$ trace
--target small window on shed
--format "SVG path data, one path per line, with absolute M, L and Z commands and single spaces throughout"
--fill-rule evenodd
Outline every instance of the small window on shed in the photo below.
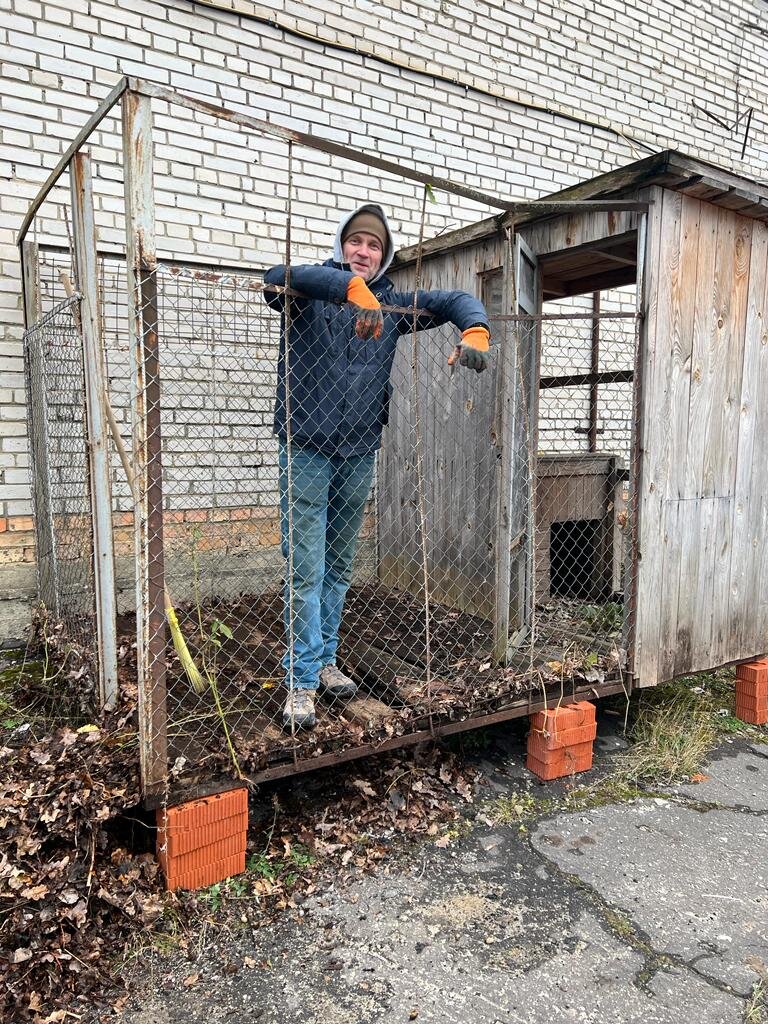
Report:
M 479 275 L 481 279 L 481 300 L 486 310 L 490 316 L 497 316 L 502 314 L 503 290 L 503 268 L 499 267 L 483 272 Z

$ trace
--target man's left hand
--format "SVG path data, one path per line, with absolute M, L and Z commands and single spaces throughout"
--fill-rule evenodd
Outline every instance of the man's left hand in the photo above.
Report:
M 490 337 L 489 332 L 484 326 L 476 325 L 462 332 L 462 341 L 448 360 L 449 365 L 453 366 L 457 360 L 464 366 L 474 370 L 479 373 L 486 369 L 488 363 L 489 341 Z

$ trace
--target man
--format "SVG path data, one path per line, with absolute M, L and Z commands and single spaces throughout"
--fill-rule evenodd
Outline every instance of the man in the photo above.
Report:
M 413 330 L 413 314 L 382 312 L 380 306 L 413 307 L 414 292 L 396 292 L 384 274 L 394 256 L 394 245 L 384 210 L 376 204 L 365 204 L 340 220 L 332 258 L 320 266 L 291 266 L 290 287 L 302 296 L 292 296 L 287 309 L 290 323 L 287 361 L 285 347 L 286 295 L 264 288 L 267 303 L 283 314 L 274 427 L 279 439 L 279 479 L 282 551 L 288 561 L 284 615 L 288 649 L 283 660 L 288 694 L 282 718 L 285 727 L 308 728 L 315 726 L 315 693 L 332 700 L 353 698 L 357 685 L 336 666 L 339 627 L 365 502 L 371 488 L 375 456 L 387 418 L 390 390 L 389 377 L 399 337 Z M 462 332 L 461 350 L 450 358 L 479 372 L 486 369 L 490 327 L 483 305 L 463 291 L 419 291 L 418 331 L 453 322 Z M 285 286 L 286 268 L 278 265 L 265 273 L 265 285 Z M 290 420 L 291 466 L 288 462 L 288 426 Z M 290 370 L 286 390 L 286 361 Z

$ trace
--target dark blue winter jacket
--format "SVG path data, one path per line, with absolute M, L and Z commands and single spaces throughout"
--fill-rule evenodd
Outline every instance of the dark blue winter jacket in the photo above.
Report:
M 389 378 L 399 337 L 413 330 L 413 315 L 384 312 L 382 337 L 362 340 L 355 335 L 355 308 L 346 303 L 347 290 L 353 274 L 339 263 L 330 259 L 320 266 L 295 266 L 291 268 L 291 288 L 307 298 L 292 297 L 290 305 L 290 399 L 292 440 L 330 455 L 348 456 L 373 453 L 380 445 L 383 428 L 387 421 L 390 392 Z M 481 302 L 464 291 L 419 291 L 419 308 L 428 311 L 418 317 L 417 330 L 426 330 L 452 321 L 461 331 L 478 324 L 489 327 L 487 314 Z M 284 295 L 264 289 L 267 303 L 283 313 L 274 424 L 275 434 L 286 439 Z M 391 281 L 383 276 L 368 286 L 383 306 L 412 307 L 414 292 L 395 292 Z M 285 282 L 285 267 L 281 265 L 266 271 L 263 282 L 283 286 Z

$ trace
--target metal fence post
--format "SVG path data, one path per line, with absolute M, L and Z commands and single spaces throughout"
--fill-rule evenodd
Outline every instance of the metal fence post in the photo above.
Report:
M 167 740 L 164 584 L 159 364 L 158 359 L 158 329 L 151 102 L 148 97 L 128 90 L 122 101 L 123 147 L 126 210 L 128 303 L 131 358 L 133 425 L 134 509 L 136 580 L 137 653 L 142 787 L 145 798 L 157 795 L 164 787 L 167 769 Z
M 93 538 L 93 558 L 98 647 L 99 692 L 102 706 L 109 709 L 115 706 L 118 692 L 117 667 L 116 605 L 109 450 L 104 402 L 106 392 L 105 387 L 96 237 L 90 156 L 81 152 L 74 155 L 71 165 L 71 183 L 75 275 L 80 295 L 80 323 L 83 348 L 88 458 Z
M 47 395 L 44 352 L 39 337 L 25 342 L 25 353 L 27 388 L 27 400 L 33 485 L 37 575 L 39 596 L 45 607 L 58 618 L 59 612 L 55 570 L 56 566 L 55 539 L 51 501 L 51 484 L 47 436 Z M 37 242 L 23 241 L 21 248 L 25 330 L 30 331 L 42 316 L 39 290 L 39 253 Z M 40 403 L 41 411 L 37 410 L 36 399 Z M 33 394 L 36 387 L 39 394 Z

